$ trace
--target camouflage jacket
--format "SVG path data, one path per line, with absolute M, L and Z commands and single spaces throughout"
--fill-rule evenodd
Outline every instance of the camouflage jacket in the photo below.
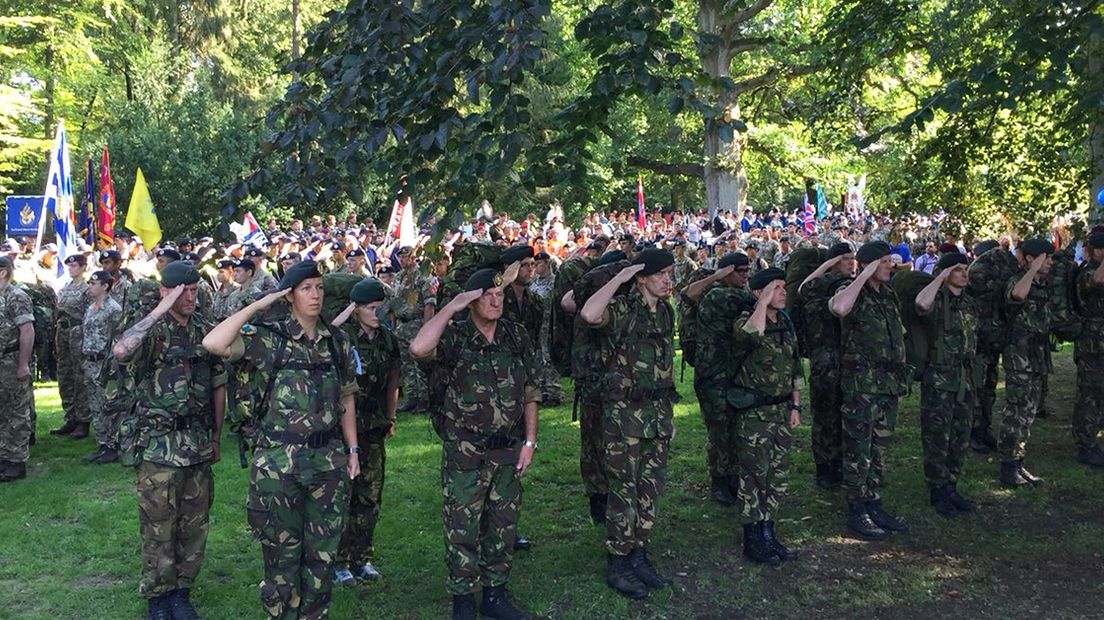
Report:
M 57 312 L 56 318 L 60 321 L 64 319 L 70 327 L 79 326 L 91 301 L 87 293 L 88 285 L 82 278 L 70 282 L 57 291 L 57 300 L 56 304 Z
M 30 297 L 26 292 L 9 282 L 7 286 L 0 290 L 0 360 L 17 360 L 20 327 L 25 324 L 34 322 L 33 308 Z
M 673 267 L 672 276 L 673 288 L 676 294 L 682 291 L 689 283 L 688 276 L 698 269 L 698 265 L 691 259 L 685 256 L 676 259 Z
M 802 374 L 800 359 L 797 355 L 797 340 L 791 324 L 781 312 L 773 323 L 768 316 L 766 328 L 762 335 L 750 324 L 751 312 L 745 311 L 730 325 L 733 355 L 742 360 L 734 373 L 732 383 L 779 399 L 789 398 L 796 385 L 796 381 Z M 757 407 L 761 413 L 778 412 L 777 408 Z
M 213 318 L 220 321 L 230 316 L 242 308 L 245 304 L 246 289 L 231 283 L 226 286 L 215 291 L 211 308 L 211 314 Z
M 726 386 L 732 379 L 731 373 L 734 349 L 734 343 L 732 326 L 747 305 L 754 306 L 755 298 L 747 288 L 723 286 L 714 286 L 705 294 L 697 308 L 696 316 L 698 333 L 696 346 L 695 383 L 703 386 L 707 384 L 718 388 Z
M 519 300 L 515 294 L 513 286 L 507 286 L 504 291 L 502 318 L 518 323 L 523 326 L 529 337 L 530 343 L 538 343 L 540 335 L 542 322 L 544 318 L 544 305 L 541 299 L 527 289 L 522 289 L 522 295 Z
M 167 314 L 150 329 L 139 348 L 128 361 L 128 372 L 137 379 L 135 393 L 140 445 L 144 461 L 170 466 L 185 467 L 209 461 L 213 456 L 211 433 L 213 426 L 213 395 L 216 388 L 226 383 L 226 373 L 223 361 L 208 353 L 201 344 L 203 338 L 213 326 L 193 315 L 187 325 L 182 325 Z
M 109 352 L 117 323 L 121 314 L 121 307 L 112 299 L 108 296 L 98 308 L 95 304 L 89 305 L 85 312 L 82 323 L 82 354 L 87 355 L 98 354 L 106 356 Z
M 249 288 L 251 293 L 258 293 L 275 290 L 278 286 L 278 280 L 266 269 L 258 267 L 255 273 L 247 288 Z
M 391 422 L 387 419 L 387 388 L 392 371 L 399 368 L 400 360 L 399 343 L 395 335 L 389 329 L 382 327 L 376 330 L 374 336 L 370 338 L 360 327 L 354 316 L 343 328 L 352 345 L 356 355 L 358 370 L 356 378 L 358 386 L 356 405 L 358 432 L 363 433 L 387 428 Z
M 432 279 L 427 277 L 416 266 L 402 271 L 396 274 L 393 285 L 397 294 L 391 301 L 389 309 L 399 322 L 422 321 L 424 309 L 427 304 L 436 304 L 435 296 L 432 290 Z
M 939 292 L 930 312 L 924 319 L 933 328 L 928 361 L 925 371 L 935 388 L 942 391 L 959 392 L 964 389 L 968 365 L 975 356 L 977 349 L 978 320 L 972 297 L 964 292 L 956 296 L 943 286 Z
M 850 283 L 851 279 L 844 275 L 835 273 L 829 273 L 814 279 L 801 288 L 798 295 L 799 301 L 802 305 L 803 331 L 810 353 L 826 349 L 837 353 L 840 345 L 840 320 L 829 311 L 828 302 L 836 292 Z
M 1052 311 L 1049 286 L 1044 280 L 1033 283 L 1026 298 L 1018 302 L 1012 299 L 1011 292 L 1015 285 L 1026 271 L 1022 270 L 1019 274 L 1010 278 L 1006 284 L 1004 296 L 1006 314 L 1008 318 L 1008 341 L 1004 349 L 1002 357 L 1005 371 L 1041 374 L 1049 373 L 1051 369 L 1051 353 L 1049 339 Z
M 678 399 L 674 387 L 674 311 L 667 299 L 658 301 L 655 312 L 650 311 L 640 292 L 634 289 L 628 296 L 615 298 L 610 301 L 596 329 L 601 333 L 601 346 L 608 355 L 607 370 L 603 386 L 610 405 L 606 411 L 605 428 L 619 436 L 646 438 L 670 438 L 673 431 L 673 403 Z
M 889 284 L 883 284 L 877 292 L 867 285 L 863 287 L 850 313 L 841 319 L 841 354 L 840 359 L 841 385 L 845 391 L 849 389 L 858 393 L 901 396 L 907 392 L 911 376 L 905 359 L 904 332 L 897 296 Z
M 129 269 L 120 269 L 108 295 L 119 304 L 125 310 L 126 306 L 124 300 L 127 290 L 132 283 L 138 279 Z
M 529 287 L 529 290 L 543 301 L 547 302 L 554 288 L 555 284 L 556 274 L 552 272 L 545 276 L 539 276 L 535 277 Z
M 345 467 L 346 459 L 340 433 L 343 397 L 357 393 L 355 361 L 349 341 L 340 330 L 333 330 L 320 319 L 316 327 L 316 339 L 311 342 L 295 318 L 290 316 L 275 324 L 245 324 L 232 345 L 229 361 L 239 363 L 239 371 L 267 385 L 271 378 L 272 387 L 267 403 L 255 403 L 264 417 L 254 423 L 259 425 L 253 459 L 253 467 L 283 474 L 293 474 L 307 477 Z M 310 448 L 306 443 L 308 435 L 329 431 L 335 435 L 321 448 Z M 286 440 L 288 435 L 296 437 L 294 441 Z
M 1077 276 L 1076 281 L 1077 296 L 1080 304 L 1080 312 L 1084 325 L 1080 336 L 1075 342 L 1075 358 L 1079 361 L 1090 361 L 1098 365 L 1104 364 L 1104 287 L 1094 284 L 1093 279 L 1094 272 L 1098 267 L 1098 263 L 1088 262 L 1083 264 Z

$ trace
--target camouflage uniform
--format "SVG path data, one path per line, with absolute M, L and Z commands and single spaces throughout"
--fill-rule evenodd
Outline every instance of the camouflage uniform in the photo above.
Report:
M 673 290 L 674 295 L 678 296 L 690 282 L 687 277 L 698 269 L 698 265 L 691 259 L 685 255 L 676 259 L 673 266 L 672 276 Z
M 278 286 L 278 280 L 266 269 L 262 267 L 257 267 L 254 275 L 247 288 L 251 289 L 251 292 L 263 292 L 275 290 Z
M 551 361 L 549 350 L 550 340 L 550 328 L 552 317 L 551 296 L 555 281 L 555 274 L 551 272 L 547 276 L 535 278 L 528 289 L 542 301 L 544 310 L 540 333 L 534 342 L 534 346 L 540 349 L 542 394 L 544 403 L 562 401 L 563 391 L 561 381 L 561 376 Z
M 826 274 L 806 284 L 798 293 L 804 316 L 804 332 L 808 346 L 808 355 L 810 363 L 810 407 L 812 415 L 812 433 L 811 440 L 814 462 L 819 465 L 826 465 L 840 462 L 842 458 L 842 430 L 840 412 L 842 394 L 840 384 L 840 322 L 828 309 L 828 300 L 841 288 L 849 284 L 850 279 L 841 274 Z
M 751 313 L 745 312 L 731 326 L 733 348 L 743 354 L 743 361 L 734 379 L 737 389 L 752 390 L 763 395 L 764 404 L 737 411 L 729 405 L 730 414 L 735 420 L 735 433 L 738 457 L 738 498 L 743 524 L 750 524 L 772 520 L 780 498 L 786 491 L 787 454 L 792 444 L 792 433 L 789 423 L 791 402 L 796 380 L 801 374 L 800 360 L 797 355 L 796 333 L 782 313 L 772 325 L 769 320 L 763 335 L 750 325 Z
M 358 389 L 356 403 L 360 473 L 351 483 L 349 515 L 338 551 L 339 561 L 349 568 L 373 562 L 373 537 L 380 510 L 384 482 L 386 457 L 385 440 L 393 422 L 387 416 L 387 395 L 392 373 L 400 368 L 400 358 L 398 341 L 392 332 L 382 326 L 371 339 L 360 327 L 355 318 L 344 327 L 359 360 Z
M 605 468 L 609 482 L 609 497 L 607 507 L 607 549 L 612 555 L 625 556 L 635 549 L 647 547 L 656 520 L 657 502 L 664 489 L 669 442 L 673 432 L 673 403 L 678 399 L 674 387 L 673 350 L 674 310 L 666 300 L 658 301 L 655 313 L 651 312 L 640 293 L 635 290 L 627 296 L 610 300 L 598 328 L 602 334 L 603 346 L 611 355 L 603 387 L 607 397 L 604 415 Z
M 969 442 L 974 399 L 973 378 L 973 365 L 977 342 L 977 321 L 971 298 L 965 293 L 956 295 L 942 287 L 925 322 L 931 326 L 932 341 L 921 384 L 921 437 L 926 481 L 931 489 L 938 489 L 957 482 Z
M 121 307 L 108 296 L 98 308 L 95 304 L 90 305 L 85 312 L 82 324 L 82 342 L 81 355 L 82 375 L 85 385 L 84 391 L 89 412 L 94 425 L 97 445 L 117 448 L 118 421 L 114 413 L 105 409 L 105 399 L 101 376 L 107 357 L 110 353 L 115 327 L 121 315 Z
M 910 374 L 905 360 L 904 331 L 896 294 L 888 284 L 882 284 L 877 292 L 866 285 L 860 293 L 850 313 L 841 319 L 841 413 L 843 474 L 842 483 L 849 503 L 879 500 L 878 489 L 884 486 L 884 456 L 895 426 L 899 397 L 907 392 Z
M 391 301 L 389 309 L 396 321 L 395 334 L 399 340 L 402 365 L 402 392 L 405 399 L 421 400 L 427 389 L 425 375 L 410 355 L 409 348 L 411 343 L 423 324 L 424 309 L 427 304 L 436 304 L 435 299 L 430 290 L 432 283 L 431 279 L 424 276 L 417 266 L 399 272 L 395 277 L 394 284 L 396 295 Z
M 549 353 L 555 369 L 562 375 L 569 375 L 572 371 L 572 351 L 571 340 L 574 334 L 574 314 L 566 313 L 560 304 L 567 292 L 573 290 L 574 284 L 588 271 L 594 263 L 588 256 L 576 256 L 564 262 L 557 273 L 549 306 L 551 317 L 549 331 Z
M 493 342 L 487 342 L 482 333 L 469 321 L 452 322 L 446 329 L 431 357 L 422 361 L 438 394 L 435 427 L 443 441 L 441 476 L 443 491 L 443 517 L 448 574 L 446 589 L 452 596 L 473 593 L 480 587 L 500 587 L 508 581 L 523 487 L 516 466 L 525 432 L 524 408 L 527 403 L 540 401 L 539 379 L 529 335 L 516 322 L 499 320 Z
M 1026 271 L 1010 278 L 1005 289 L 1006 312 L 1010 318 L 1008 323 L 1009 339 L 1002 356 L 1006 383 L 1006 400 L 998 442 L 998 451 L 1002 463 L 1024 459 L 1031 425 L 1041 405 L 1043 377 L 1052 370 L 1049 339 L 1051 315 L 1050 297 L 1048 287 L 1038 282 L 1033 283 L 1026 298 L 1019 303 L 1011 298 L 1011 290 Z
M 316 329 L 317 340 L 310 341 L 294 317 L 275 324 L 246 324 L 231 347 L 230 362 L 238 362 L 247 373 L 268 379 L 276 372 L 267 403 L 260 403 L 263 419 L 256 420 L 256 443 L 250 471 L 250 490 L 246 507 L 249 526 L 262 547 L 265 576 L 259 587 L 262 605 L 271 617 L 283 619 L 324 617 L 329 610 L 334 565 L 348 507 L 348 486 L 345 473 L 347 461 L 341 440 L 342 397 L 356 393 L 355 361 L 348 339 L 319 320 Z
M 1077 368 L 1077 398 L 1072 417 L 1072 431 L 1076 447 L 1083 449 L 1094 448 L 1104 451 L 1104 288 L 1093 283 L 1093 275 L 1099 264 L 1090 262 L 1083 266 L 1076 279 L 1077 293 L 1080 303 L 1080 315 L 1083 321 L 1083 328 L 1080 336 L 1075 342 L 1074 351 Z
M 117 274 L 113 274 L 113 285 L 108 295 L 125 310 L 126 306 L 125 299 L 127 291 L 131 284 L 138 280 L 130 270 L 126 269 L 120 269 Z
M 135 490 L 138 502 L 142 565 L 139 594 L 146 598 L 164 596 L 179 588 L 191 588 L 202 565 L 209 526 L 209 510 L 213 500 L 213 480 L 210 463 L 215 455 L 212 440 L 214 391 L 227 381 L 223 363 L 209 354 L 200 343 L 212 325 L 193 316 L 184 327 L 167 314 L 150 329 L 139 348 L 127 362 L 128 371 L 138 379 L 133 429 L 121 429 L 120 448 L 137 458 Z
M 235 313 L 245 305 L 246 295 L 247 290 L 232 283 L 228 283 L 221 288 L 214 292 L 211 307 L 211 316 L 216 320 L 221 321 Z
M 0 462 L 25 463 L 29 457 L 29 444 L 32 433 L 33 392 L 32 377 L 21 379 L 16 378 L 19 353 L 19 338 L 20 326 L 34 321 L 31 298 L 22 290 L 10 282 L 0 292 L 0 390 L 5 396 L 5 402 L 0 414 Z
M 57 307 L 55 341 L 58 387 L 66 422 L 79 423 L 87 423 L 90 418 L 87 395 L 85 391 L 85 380 L 81 366 L 81 353 L 82 323 L 85 311 L 89 306 L 88 285 L 82 278 L 70 282 L 57 291 Z

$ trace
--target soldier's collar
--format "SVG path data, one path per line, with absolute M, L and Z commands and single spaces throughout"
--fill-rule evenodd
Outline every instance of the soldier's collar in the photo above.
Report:
M 287 320 L 287 333 L 289 338 L 293 340 L 300 340 L 304 338 L 305 333 L 302 327 L 294 316 L 289 316 Z M 330 336 L 329 326 L 319 317 L 315 329 L 317 335 L 319 339 Z

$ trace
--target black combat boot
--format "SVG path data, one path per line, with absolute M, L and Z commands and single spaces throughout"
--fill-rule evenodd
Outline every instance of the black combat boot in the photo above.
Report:
M 202 620 L 190 602 L 189 597 L 189 590 L 185 588 L 179 588 L 168 595 L 168 602 L 172 620 Z
M 9 461 L 4 463 L 3 469 L 0 469 L 0 482 L 8 482 L 23 479 L 26 477 L 26 462 L 13 462 Z
M 530 549 L 532 545 L 532 540 L 520 535 L 517 535 L 513 544 L 513 551 L 526 551 Z
M 83 457 L 82 461 L 86 463 L 93 463 L 97 462 L 104 454 L 105 450 L 107 450 L 107 446 L 103 445 L 99 445 L 97 449 L 92 453 L 84 457 Z
M 76 428 L 76 423 L 72 421 L 66 420 L 62 426 L 49 431 L 50 435 L 61 436 L 65 436 L 71 434 Z
M 999 480 L 1002 485 L 1009 488 L 1018 488 L 1026 486 L 1030 484 L 1020 473 L 1018 462 L 1014 461 L 1010 462 L 1002 462 L 1000 465 L 1000 471 Z
M 1079 449 L 1078 454 L 1079 461 L 1093 467 L 1104 468 L 1104 452 L 1094 446 L 1085 448 L 1085 447 Z
M 948 491 L 947 496 L 950 501 L 959 512 L 973 512 L 976 508 L 976 504 L 960 495 L 957 491 L 957 483 L 950 483 L 948 486 Z
M 117 449 L 106 447 L 103 453 L 95 462 L 97 464 L 106 464 L 118 461 L 119 455 Z
M 463 595 L 454 595 L 452 606 L 452 620 L 477 620 L 475 601 L 473 593 Z
M 89 436 L 89 423 L 85 422 L 77 422 L 74 429 L 69 435 L 69 437 L 74 440 L 83 440 Z
M 530 616 L 516 607 L 511 601 L 508 593 L 504 586 L 483 587 L 483 594 L 479 612 L 484 618 L 502 620 L 527 620 Z
M 781 559 L 777 553 L 763 537 L 758 523 L 750 523 L 743 526 L 744 533 L 743 552 L 744 557 L 753 562 L 775 566 L 781 564 Z
M 147 620 L 172 620 L 172 614 L 168 598 L 168 596 L 158 596 L 148 599 L 148 605 Z
M 874 540 L 879 540 L 884 539 L 888 533 L 872 521 L 866 510 L 865 502 L 860 501 L 848 501 L 848 516 L 846 522 L 846 526 L 855 533 L 864 538 Z
M 948 518 L 952 518 L 956 516 L 958 511 L 951 499 L 949 495 L 949 484 L 930 489 L 930 503 L 940 515 Z
M 589 508 L 592 521 L 596 524 L 604 524 L 606 521 L 606 513 L 608 501 L 608 494 L 593 494 L 589 496 Z
M 1045 479 L 1034 475 L 1025 468 L 1023 464 L 1023 459 L 1019 459 L 1017 462 L 1018 469 L 1020 476 L 1026 480 L 1031 484 L 1037 486 L 1043 483 Z
M 670 579 L 660 576 L 656 571 L 654 566 L 650 561 L 644 548 L 636 548 L 629 555 L 629 561 L 635 575 L 647 588 L 657 589 L 667 587 L 673 583 Z
M 728 507 L 736 504 L 736 499 L 731 490 L 729 478 L 725 476 L 711 476 L 711 497 L 717 502 L 723 506 Z
M 867 501 L 867 513 L 873 522 L 886 531 L 899 532 L 905 533 L 909 531 L 909 527 L 903 519 L 889 513 L 882 508 L 880 500 Z
M 647 597 L 648 593 L 646 588 L 634 572 L 628 556 L 621 556 L 610 553 L 607 557 L 607 584 L 623 596 L 633 599 L 641 599 Z
M 783 561 L 792 561 L 798 559 L 798 552 L 789 548 L 777 538 L 774 529 L 774 524 L 773 520 L 765 520 L 759 524 L 761 534 L 769 546 L 778 556 Z

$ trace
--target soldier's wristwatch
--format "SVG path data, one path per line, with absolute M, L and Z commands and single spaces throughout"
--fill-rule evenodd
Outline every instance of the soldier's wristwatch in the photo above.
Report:
M 537 442 L 526 439 L 525 441 L 524 439 L 523 445 L 524 445 L 531 448 L 531 449 L 536 450 L 538 446 Z
M 791 403 L 790 408 L 790 410 L 792 410 L 796 411 L 800 413 L 802 410 L 801 405 L 796 403 Z
M 357 446 L 353 446 L 346 449 L 346 453 L 349 455 L 358 454 L 359 452 L 359 447 Z

